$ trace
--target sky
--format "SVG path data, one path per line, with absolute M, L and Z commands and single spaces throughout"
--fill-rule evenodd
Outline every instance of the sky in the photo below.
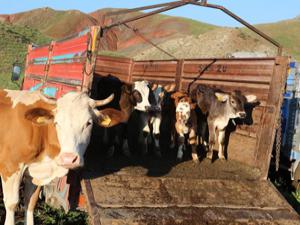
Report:
M 222 5 L 247 21 L 252 24 L 257 24 L 275 22 L 300 16 L 300 0 L 208 0 L 209 3 Z M 0 14 L 10 14 L 43 7 L 50 7 L 59 10 L 63 10 L 76 9 L 88 13 L 103 8 L 131 8 L 167 2 L 176 0 L 96 0 L 0 0 Z M 229 26 L 231 27 L 240 26 L 238 23 L 218 10 L 193 6 L 186 6 L 164 13 L 168 15 L 186 17 L 208 23 L 223 26 Z

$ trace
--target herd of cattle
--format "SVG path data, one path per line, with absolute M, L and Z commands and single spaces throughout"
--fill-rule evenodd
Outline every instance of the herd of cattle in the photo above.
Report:
M 91 96 L 81 92 L 69 92 L 57 100 L 49 98 L 40 92 L 0 90 L 0 116 L 1 120 L 0 133 L 0 169 L 6 214 L 5 225 L 15 225 L 14 213 L 19 201 L 19 188 L 24 172 L 28 173 L 32 179 L 32 184 L 25 189 L 26 225 L 34 225 L 33 212 L 41 186 L 50 183 L 54 178 L 66 175 L 69 169 L 83 166 L 83 156 L 90 141 L 93 122 L 99 124 L 94 132 L 100 132 L 103 144 L 109 150 L 107 154 L 112 155 L 116 149 L 129 156 L 133 153 L 147 154 L 148 150 L 149 140 L 153 142 L 153 153 L 160 158 L 162 149 L 169 147 L 177 149 L 177 158 L 181 160 L 188 144 L 192 146 L 192 160 L 198 160 L 196 149 L 199 141 L 208 149 L 207 157 L 212 158 L 213 147 L 218 133 L 219 152 L 218 157 L 224 160 L 224 143 L 225 129 L 230 119 L 246 117 L 244 104 L 256 102 L 256 96 L 250 95 L 244 96 L 238 91 L 231 93 L 226 93 L 200 85 L 189 94 L 183 92 L 175 91 L 175 83 L 163 86 L 143 81 L 137 81 L 132 84 L 127 84 L 112 76 L 94 79 Z
M 187 149 L 187 145 L 191 145 L 193 161 L 198 161 L 197 147 L 200 143 L 207 151 L 206 157 L 212 159 L 213 155 L 213 148 L 217 138 L 219 145 L 218 158 L 224 159 L 224 151 L 225 129 L 228 124 L 230 119 L 240 118 L 242 119 L 246 117 L 245 104 L 254 104 L 257 100 L 255 95 L 244 95 L 239 91 L 235 91 L 231 93 L 226 93 L 203 85 L 199 85 L 192 90 L 190 94 L 179 91 L 175 91 L 176 84 L 169 84 L 164 86 L 144 81 L 136 81 L 132 84 L 128 84 L 121 81 L 116 77 L 109 75 L 110 76 L 95 78 L 92 90 L 92 97 L 96 99 L 105 98 L 113 92 L 115 96 L 112 102 L 105 106 L 102 112 L 111 117 L 97 128 L 95 132 L 99 134 L 97 139 L 101 139 L 101 147 L 108 149 L 107 156 L 112 156 L 115 151 L 121 152 L 125 155 L 130 157 L 132 153 L 139 153 L 144 156 L 148 151 L 149 145 L 156 157 L 160 157 L 165 149 L 173 149 L 175 146 L 177 150 L 177 160 L 182 160 L 183 156 Z

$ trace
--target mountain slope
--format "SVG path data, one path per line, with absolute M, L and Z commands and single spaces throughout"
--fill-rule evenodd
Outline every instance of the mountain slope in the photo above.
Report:
M 48 42 L 51 40 L 47 37 L 46 37 L 38 31 L 31 28 L 8 24 L 0 22 L 0 88 L 6 87 L 7 88 L 15 88 L 17 87 L 10 82 L 10 74 L 12 65 L 16 60 L 24 66 L 27 49 L 28 44 L 32 43 L 39 44 L 43 44 Z
M 258 28 L 262 30 L 269 35 L 279 42 L 289 53 L 300 61 L 300 17 L 298 17 L 294 19 L 281 21 L 276 23 L 266 24 L 257 25 Z
M 228 36 L 227 29 L 220 27 L 184 18 L 161 15 L 154 15 L 128 24 L 145 37 L 142 38 L 129 29 L 124 26 L 120 26 L 112 29 L 112 34 L 115 41 L 114 48 L 120 50 L 123 55 L 134 56 L 143 54 L 158 55 L 153 53 L 151 44 L 144 40 L 145 38 L 151 41 L 154 45 L 163 45 L 167 46 L 171 43 L 177 43 L 176 40 L 181 41 L 186 39 L 195 48 L 191 48 L 191 51 L 187 51 L 188 48 L 182 49 L 182 53 L 187 52 L 187 57 L 197 54 L 188 54 L 192 51 L 193 53 L 197 47 L 202 45 L 197 39 L 209 41 L 206 45 L 211 45 L 212 48 L 217 48 L 218 40 L 213 38 L 213 42 L 210 40 L 209 35 L 216 35 L 222 39 L 222 36 Z M 96 25 L 105 25 L 121 21 L 127 18 L 142 14 L 142 12 L 137 12 L 108 17 L 107 13 L 114 11 L 118 11 L 120 9 L 103 9 L 87 14 L 75 10 L 65 11 L 59 11 L 48 8 L 42 8 L 11 15 L 0 15 L 0 21 L 4 21 L 8 23 L 31 27 L 39 30 L 41 33 L 54 39 L 59 39 L 77 32 L 89 26 Z M 300 60 L 300 23 L 300 18 L 283 21 L 277 23 L 256 25 L 256 26 L 279 42 L 286 48 L 288 53 Z M 232 27 L 233 33 L 229 35 L 232 39 L 228 44 L 226 53 L 245 50 L 258 51 L 266 51 L 269 55 L 273 50 L 269 50 L 270 45 L 245 28 L 239 33 L 233 31 L 236 29 Z M 243 39 L 251 39 L 248 47 L 238 43 Z M 206 56 L 217 51 L 212 51 L 208 48 Z M 205 57 L 205 52 L 203 52 L 199 56 Z M 175 52 L 178 50 L 174 50 L 175 46 L 171 51 Z M 266 46 L 264 50 L 261 44 Z M 231 42 L 237 43 L 234 46 Z M 164 57 L 159 55 L 157 57 Z
M 15 14 L 11 15 L 4 15 L 0 16 L 0 17 L 5 18 L 7 22 L 17 25 L 26 26 L 37 29 L 43 34 L 52 38 L 57 39 L 65 37 L 80 31 L 87 27 L 97 24 L 97 21 L 92 17 L 86 14 L 76 10 L 62 11 L 55 10 L 48 8 L 42 8 L 20 13 Z

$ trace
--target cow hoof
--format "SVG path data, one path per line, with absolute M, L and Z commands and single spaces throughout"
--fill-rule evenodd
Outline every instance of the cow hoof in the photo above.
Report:
M 207 154 L 206 158 L 210 159 L 211 161 L 213 157 L 213 153 L 207 153 Z
M 193 162 L 194 162 L 198 163 L 199 161 L 197 154 L 193 153 L 192 156 Z
M 223 154 L 222 156 L 218 156 L 220 160 L 225 160 L 225 158 Z
M 182 158 L 178 158 L 177 156 L 176 161 L 177 162 L 179 162 L 177 163 L 182 162 Z

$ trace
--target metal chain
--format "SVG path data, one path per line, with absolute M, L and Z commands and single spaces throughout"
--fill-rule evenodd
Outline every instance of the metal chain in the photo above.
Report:
M 278 119 L 277 129 L 276 136 L 276 141 L 275 152 L 276 150 L 275 160 L 276 172 L 278 172 L 280 163 L 280 156 L 281 146 L 281 142 L 282 134 L 281 136 L 282 131 L 281 126 L 281 114 Z

